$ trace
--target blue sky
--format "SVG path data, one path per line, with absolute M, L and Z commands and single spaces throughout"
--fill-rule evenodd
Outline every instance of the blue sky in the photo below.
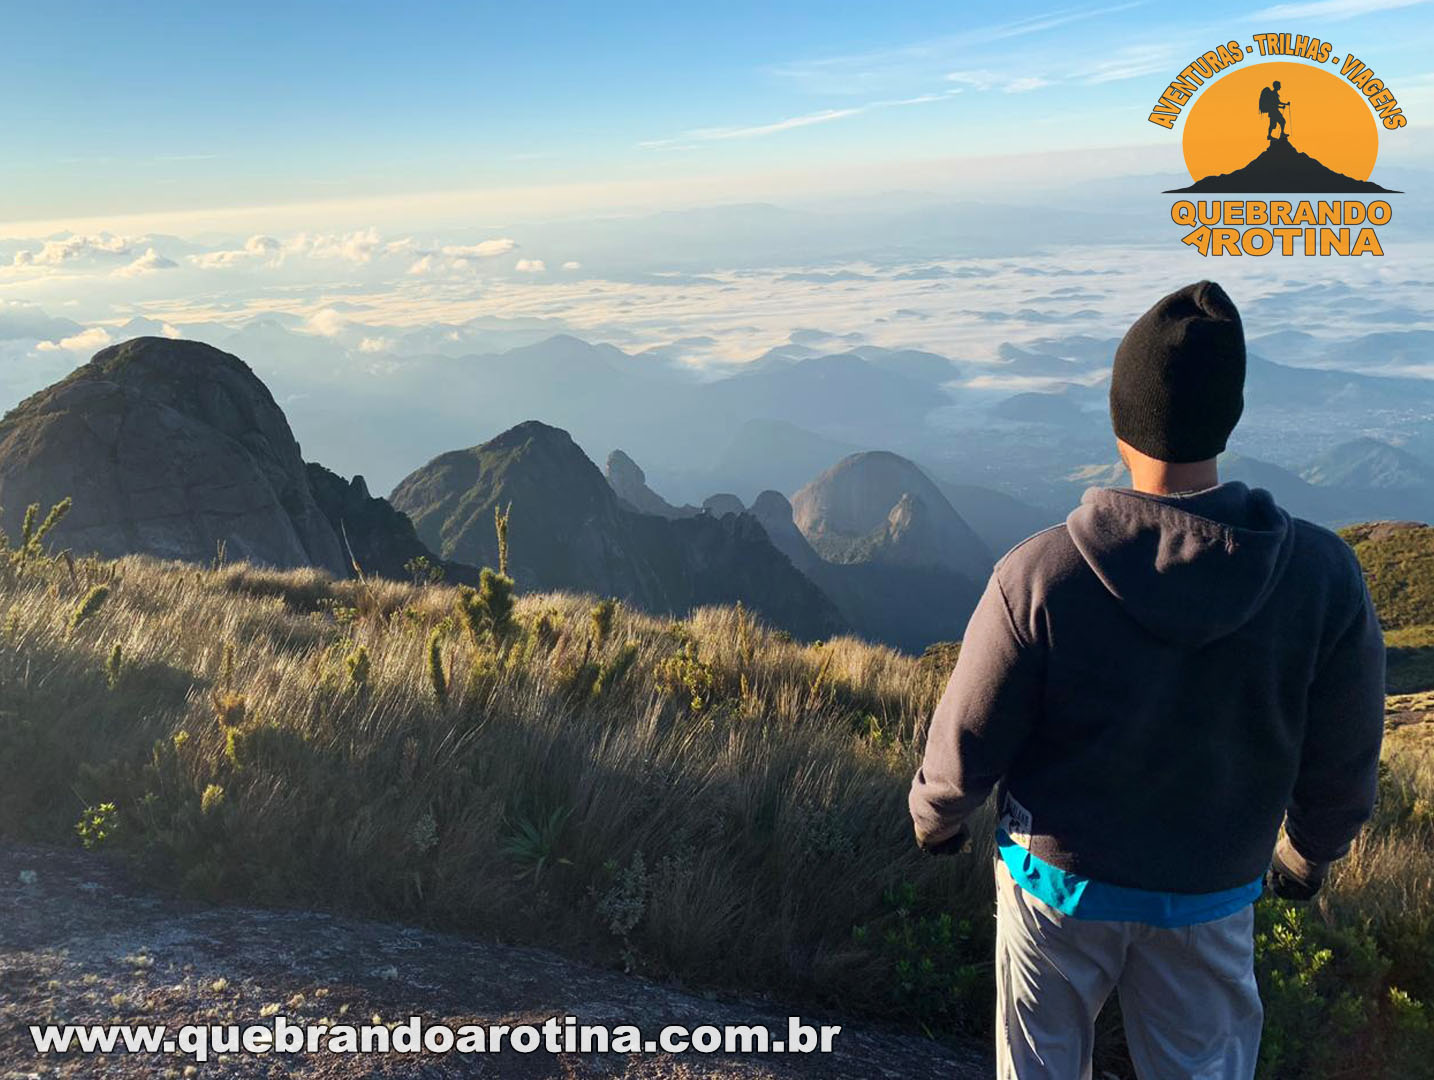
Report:
M 1179 160 L 1176 141 L 1143 121 L 1149 104 L 1173 74 L 1207 47 L 1260 29 L 1319 34 L 1375 62 L 1419 126 L 1418 102 L 1430 100 L 1430 4 L 1405 0 L 1317 0 L 1264 7 L 1108 2 L 995 6 L 956 3 L 494 4 L 371 3 L 319 4 L 68 3 L 4 4 L 5 134 L 0 146 L 1 219 L 50 221 L 219 207 L 271 206 L 442 191 L 687 180 L 1024 152 L 1055 152 L 1143 144 L 1164 146 Z

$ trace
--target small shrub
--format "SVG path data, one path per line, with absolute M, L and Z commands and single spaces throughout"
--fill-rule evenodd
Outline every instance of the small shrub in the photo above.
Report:
M 1358 1058 L 1353 1050 L 1358 1036 L 1366 1030 L 1386 966 L 1371 938 L 1359 929 L 1330 927 L 1316 917 L 1311 908 L 1267 898 L 1257 903 L 1255 940 L 1256 968 L 1265 1009 L 1265 1025 L 1259 1057 L 1261 1076 L 1298 1076 L 1313 1080 L 1340 1075 L 1342 1068 Z
M 215 812 L 223 805 L 225 798 L 225 790 L 220 784 L 210 783 L 205 788 L 201 796 L 201 812 L 205 815 L 209 815 Z
M 436 816 L 431 807 L 426 809 L 414 824 L 409 839 L 415 853 L 420 856 L 426 855 L 438 846 L 439 836 Z
M 606 863 L 605 870 L 612 879 L 611 885 L 597 900 L 596 908 L 610 932 L 622 940 L 625 966 L 629 972 L 636 967 L 636 951 L 632 944 L 631 936 L 647 912 L 651 884 L 642 851 L 635 852 L 627 867 L 620 869 L 615 862 Z
M 465 586 L 460 588 L 457 603 L 457 613 L 474 644 L 480 646 L 490 643 L 501 644 L 510 636 L 513 626 L 514 584 L 511 578 L 485 568 L 481 571 L 478 589 Z
M 712 666 L 701 659 L 696 641 L 688 640 L 683 644 L 678 653 L 664 660 L 657 669 L 657 684 L 662 691 L 669 694 L 686 697 L 692 712 L 700 712 L 711 704 L 715 680 Z
M 116 805 L 110 801 L 98 805 L 86 807 L 75 827 L 75 831 L 85 849 L 95 849 L 112 842 L 119 828 L 119 815 Z
M 597 648 L 603 648 L 612 630 L 617 609 L 617 601 L 612 598 L 605 598 L 594 605 L 590 613 L 594 643 Z
M 929 1030 L 956 1029 L 974 1033 L 989 1026 L 994 990 L 990 961 L 990 940 L 977 938 L 972 921 L 945 911 L 932 914 L 918 914 L 918 889 L 912 882 L 902 882 L 883 893 L 883 914 L 874 924 L 860 924 L 852 930 L 855 945 L 875 948 L 887 970 L 887 985 L 897 1007 Z
M 367 649 L 364 645 L 360 645 L 345 657 L 345 664 L 349 679 L 352 685 L 361 690 L 367 688 L 371 673 L 371 660 Z
M 436 564 L 425 555 L 421 555 L 410 559 L 404 565 L 404 570 L 409 576 L 415 586 L 436 585 L 442 582 L 446 576 L 445 568 Z

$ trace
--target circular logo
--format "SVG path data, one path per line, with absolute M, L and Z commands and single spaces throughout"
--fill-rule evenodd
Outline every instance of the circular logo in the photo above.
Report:
M 1307 63 L 1267 62 L 1232 70 L 1208 85 L 1187 113 L 1183 139 L 1184 159 L 1193 183 L 1182 191 L 1294 193 L 1386 190 L 1369 181 L 1379 149 L 1379 128 L 1366 100 L 1355 87 L 1332 71 Z

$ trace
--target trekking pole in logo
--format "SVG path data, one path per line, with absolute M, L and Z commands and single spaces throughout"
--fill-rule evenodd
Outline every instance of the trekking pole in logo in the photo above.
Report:
M 1267 137 L 1272 143 L 1275 139 L 1275 129 L 1278 124 L 1280 131 L 1280 139 L 1287 139 L 1287 121 L 1283 109 L 1289 109 L 1289 103 L 1281 101 L 1279 94 L 1282 84 L 1275 80 L 1272 85 L 1261 90 L 1259 98 L 1259 111 L 1268 116 L 1269 122 Z

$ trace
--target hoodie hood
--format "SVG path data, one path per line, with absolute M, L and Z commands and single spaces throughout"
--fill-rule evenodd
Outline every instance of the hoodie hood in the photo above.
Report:
M 1157 496 L 1124 489 L 1089 488 L 1067 520 L 1069 534 L 1087 564 L 1132 618 L 1158 639 L 1197 648 L 1235 632 L 1261 609 L 1286 568 L 1293 543 L 1291 520 L 1267 491 L 1232 482 L 1187 495 Z

